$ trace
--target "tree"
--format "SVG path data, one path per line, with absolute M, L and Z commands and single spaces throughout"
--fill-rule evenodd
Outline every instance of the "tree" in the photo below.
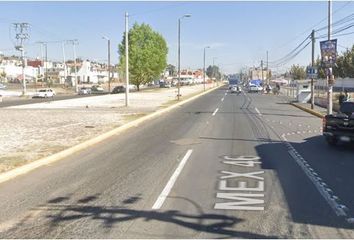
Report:
M 208 68 L 206 70 L 206 74 L 209 78 L 213 78 L 220 79 L 221 75 L 220 70 L 219 72 L 219 67 L 218 67 L 214 65 L 215 66 L 208 66 Z
M 139 92 L 140 88 L 140 85 L 149 83 L 160 76 L 160 75 L 166 67 L 167 63 L 167 58 L 168 48 L 165 39 L 158 33 L 152 30 L 150 26 L 146 24 L 140 24 L 135 23 L 129 31 L 129 71 L 131 83 L 135 85 Z M 125 66 L 125 36 L 123 36 L 123 41 L 119 44 L 120 64 L 120 72 L 123 73 Z
M 166 68 L 167 72 L 168 70 L 169 76 L 175 76 L 177 74 L 176 67 L 174 65 L 170 64 L 168 64 L 168 66 Z
M 290 73 L 294 80 L 296 80 L 305 79 L 306 77 L 306 72 L 305 67 L 304 67 L 297 65 L 292 65 L 290 71 Z

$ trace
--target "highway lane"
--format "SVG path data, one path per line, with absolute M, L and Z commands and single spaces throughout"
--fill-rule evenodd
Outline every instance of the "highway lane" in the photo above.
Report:
M 92 148 L 49 166 L 38 169 L 26 175 L 0 185 L 0 194 L 2 198 L 0 205 L 0 238 L 70 238 L 217 238 L 221 237 L 264 238 L 272 237 L 309 238 L 353 238 L 352 225 L 346 223 L 346 218 L 338 217 L 310 179 L 290 154 L 283 133 L 299 153 L 314 152 L 328 160 L 323 163 L 328 165 L 330 160 L 317 145 L 307 144 L 305 152 L 287 133 L 302 129 L 298 124 L 303 124 L 317 136 L 320 124 L 319 120 L 291 106 L 282 103 L 278 97 L 254 94 L 240 95 L 228 93 L 226 88 L 220 88 L 170 113 L 123 134 L 112 138 Z M 347 201 L 354 200 L 348 192 Z M 332 190 L 336 193 L 337 187 L 333 185 Z M 315 169 L 321 175 L 320 169 Z

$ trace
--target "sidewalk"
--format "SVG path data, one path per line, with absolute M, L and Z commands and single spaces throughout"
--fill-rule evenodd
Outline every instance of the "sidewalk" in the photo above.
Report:
M 296 99 L 285 95 L 283 94 L 279 95 L 283 100 L 283 101 L 287 102 L 291 105 L 292 105 L 317 117 L 322 118 L 327 114 L 327 109 L 315 104 L 314 105 L 314 109 L 311 109 L 311 104 L 309 103 L 302 103 L 296 102 Z
M 130 106 L 125 108 L 125 94 L 120 94 L 97 96 L 76 99 L 62 100 L 46 103 L 39 103 L 9 107 L 0 109 L 0 120 L 1 124 L 0 133 L 0 173 L 50 155 L 76 145 L 82 142 L 95 137 L 131 121 L 170 105 L 176 102 L 177 88 L 171 88 L 169 89 L 153 89 L 140 92 L 135 92 L 130 95 Z M 203 92 L 203 85 L 181 87 L 182 100 Z M 208 84 L 207 89 L 213 88 L 213 84 Z
M 316 105 L 314 105 L 314 109 L 311 109 L 311 104 L 309 103 L 300 103 L 292 102 L 290 104 L 303 110 L 309 113 L 318 117 L 323 118 L 327 113 L 327 109 Z

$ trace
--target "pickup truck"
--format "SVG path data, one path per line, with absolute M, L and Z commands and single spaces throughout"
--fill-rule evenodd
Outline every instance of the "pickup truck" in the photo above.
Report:
M 325 137 L 328 144 L 334 146 L 340 141 L 345 142 L 354 142 L 354 101 L 346 101 L 341 104 L 339 111 L 337 114 L 326 115 L 323 119 L 323 134 Z

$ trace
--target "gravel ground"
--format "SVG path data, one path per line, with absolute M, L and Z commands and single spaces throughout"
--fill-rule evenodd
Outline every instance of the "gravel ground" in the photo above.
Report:
M 157 110 L 158 109 L 173 102 L 176 98 L 176 88 L 170 89 L 154 89 L 137 92 L 130 94 L 130 108 L 125 108 L 125 95 L 121 94 L 97 96 L 92 97 L 57 101 L 46 103 L 40 103 L 3 108 L 0 109 L 0 120 L 1 124 L 0 133 L 0 173 L 24 164 L 52 154 L 94 137 L 134 119 Z M 198 85 L 181 88 L 181 93 L 184 98 L 195 94 L 203 90 L 203 85 Z M 208 85 L 209 89 L 213 85 Z

